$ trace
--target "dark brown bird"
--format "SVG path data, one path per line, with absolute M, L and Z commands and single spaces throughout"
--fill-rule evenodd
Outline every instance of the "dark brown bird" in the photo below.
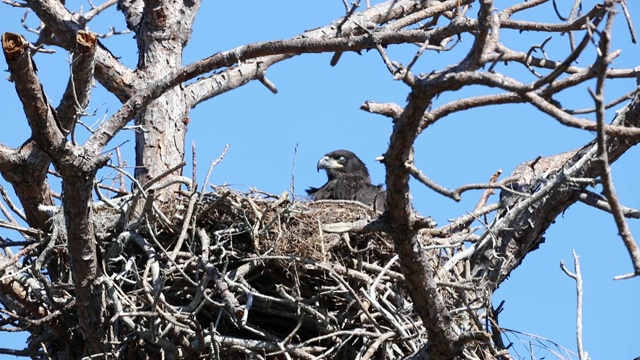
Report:
M 386 195 L 382 187 L 371 184 L 369 173 L 366 166 L 354 153 L 347 150 L 337 150 L 327 154 L 318 161 L 317 168 L 318 172 L 321 168 L 326 171 L 329 180 L 320 188 L 311 187 L 305 191 L 315 200 L 331 199 L 336 200 L 354 200 L 369 206 L 373 207 L 374 210 L 382 212 L 386 211 Z

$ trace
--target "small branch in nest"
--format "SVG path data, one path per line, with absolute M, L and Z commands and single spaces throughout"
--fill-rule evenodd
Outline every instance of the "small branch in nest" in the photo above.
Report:
M 322 224 L 321 229 L 323 232 L 340 234 L 345 233 L 355 233 L 378 232 L 386 231 L 388 227 L 386 220 L 382 218 L 379 218 L 372 221 L 366 220 L 359 220 L 352 222 L 343 222 L 327 224 Z
M 179 170 L 187 164 L 184 161 L 180 163 L 167 170 L 145 183 L 142 188 L 145 190 L 149 189 L 155 184 L 166 178 L 168 176 Z
M 263 217 L 263 213 L 259 209 L 253 200 L 249 197 L 245 197 L 243 200 L 247 202 L 252 210 L 254 215 L 257 220 L 253 226 L 251 233 L 254 244 L 253 243 L 255 250 L 259 249 L 260 244 L 258 235 L 260 230 L 260 225 L 262 221 Z
M 191 194 L 186 214 L 183 221 L 183 225 L 173 251 L 170 256 L 172 260 L 175 260 L 184 242 L 187 237 L 187 233 L 192 223 L 195 224 L 194 207 L 200 196 L 196 193 Z
M 151 230 L 150 235 L 151 239 L 153 240 L 156 246 L 160 249 L 162 254 L 173 264 L 173 269 L 177 270 L 184 278 L 187 281 L 193 286 L 199 286 L 196 282 L 191 279 L 191 277 L 186 274 L 175 260 L 171 258 L 171 256 L 162 245 L 157 238 Z M 151 225 L 148 219 L 145 218 L 145 222 L 148 229 L 152 229 Z
M 198 190 L 197 173 L 197 156 L 196 143 L 194 140 L 192 143 L 192 175 L 191 182 L 192 186 L 189 190 L 194 193 Z
M 396 317 L 389 311 L 381 306 L 381 305 L 374 296 L 372 296 L 366 292 L 363 288 L 359 288 L 361 293 L 370 303 L 373 307 L 375 309 L 382 314 L 382 315 L 387 321 L 393 325 L 393 327 L 398 335 L 403 338 L 408 338 L 409 335 Z M 411 348 L 411 351 L 414 352 L 417 348 Z
M 294 148 L 294 152 L 292 162 L 291 174 L 290 183 L 290 192 L 292 199 L 292 200 L 296 198 L 294 197 L 295 191 L 295 168 L 298 149 L 298 144 L 297 142 Z
M 389 332 L 387 333 L 382 335 L 377 338 L 361 358 L 361 360 L 368 360 L 373 358 L 375 354 L 375 353 L 382 343 L 392 338 L 396 335 L 394 332 Z
M 370 312 L 368 310 L 368 306 L 365 305 L 362 300 L 358 295 L 358 294 L 344 279 L 331 269 L 327 269 L 331 278 L 333 279 L 342 287 L 349 293 L 359 306 L 364 315 L 368 318 L 375 327 L 378 332 L 383 332 L 381 327 Z
M 350 242 L 350 238 L 348 233 L 342 233 L 340 237 L 340 240 L 342 240 L 347 248 L 350 252 L 350 253 L 355 255 L 365 253 L 371 250 L 371 246 L 369 243 L 364 249 L 355 249 L 351 246 Z M 323 261 L 327 261 L 327 257 L 325 256 L 326 252 L 324 248 L 324 242 L 322 242 L 323 250 L 322 249 L 323 255 Z M 333 248 L 334 244 L 330 244 L 329 249 Z M 359 268 L 361 267 L 356 267 Z
M 387 321 L 392 324 L 397 334 L 403 338 L 408 338 L 409 335 L 400 323 L 400 319 L 395 317 L 400 314 L 396 311 L 389 311 L 380 304 L 376 298 L 376 291 L 381 280 L 387 270 L 400 258 L 396 254 L 385 266 L 369 288 L 368 293 L 364 288 L 360 288 L 361 293 L 367 298 L 373 307 L 380 312 Z M 411 347 L 412 352 L 416 351 L 416 347 Z

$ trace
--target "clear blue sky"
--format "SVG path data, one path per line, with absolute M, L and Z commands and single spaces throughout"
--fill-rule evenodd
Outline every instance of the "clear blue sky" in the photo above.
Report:
M 225 144 L 232 145 L 226 157 L 216 168 L 210 181 L 217 185 L 227 183 L 239 189 L 255 188 L 277 194 L 289 189 L 295 148 L 298 143 L 294 172 L 296 194 L 302 196 L 307 186 L 324 184 L 325 174 L 316 172 L 316 162 L 325 152 L 345 147 L 357 153 L 368 164 L 374 183 L 384 182 L 384 167 L 373 159 L 385 152 L 391 130 L 389 119 L 363 112 L 358 107 L 366 100 L 404 104 L 409 89 L 393 80 L 375 51 L 361 54 L 344 54 L 337 67 L 329 67 L 330 54 L 300 56 L 270 68 L 266 74 L 280 92 L 275 96 L 259 83 L 252 83 L 202 104 L 192 111 L 187 143 L 196 142 L 200 182 L 211 160 L 219 156 Z M 531 253 L 494 296 L 494 303 L 507 300 L 500 318 L 503 327 L 541 336 L 575 351 L 575 283 L 561 272 L 558 265 L 562 259 L 572 269 L 571 249 L 575 249 L 581 258 L 584 281 L 584 346 L 593 359 L 631 359 L 640 355 L 639 307 L 640 279 L 613 282 L 613 276 L 633 271 L 629 258 L 610 215 L 577 203 L 558 219 L 546 234 L 546 242 L 536 251 Z M 452 188 L 471 182 L 484 182 L 499 168 L 507 175 L 522 161 L 577 148 L 594 137 L 593 133 L 561 127 L 556 121 L 525 104 L 479 109 L 447 117 L 421 135 L 416 144 L 416 163 L 427 175 L 444 186 Z M 231 1 L 204 1 L 186 52 L 185 63 L 250 42 L 289 38 L 309 29 L 324 25 L 344 14 L 342 0 L 301 2 L 297 1 L 244 1 L 241 6 Z M 465 193 L 460 204 L 442 197 L 414 182 L 412 186 L 413 202 L 420 213 L 433 216 L 440 225 L 472 209 L 481 193 Z M 28 137 L 29 129 L 12 84 L 3 77 L 0 86 L 4 106 L 0 118 L 5 127 L 0 142 L 17 147 Z M 640 153 L 635 147 L 613 167 L 615 185 L 625 206 L 639 208 Z M 55 106 L 66 84 L 68 74 L 67 53 L 59 52 L 55 55 L 38 54 L 35 58 L 44 87 Z M 618 68 L 638 66 L 638 46 L 631 44 L 622 16 L 617 18 L 613 48 L 622 48 L 622 54 L 613 64 Z M 450 53 L 426 53 L 414 70 L 427 73 L 463 58 L 471 41 L 468 37 Z M 131 34 L 102 40 L 105 45 L 127 65 L 135 67 L 137 56 Z M 98 86 L 89 109 L 96 110 L 96 117 L 84 119 L 89 125 L 116 111 L 121 104 Z M 34 42 L 36 37 L 20 27 L 21 10 L 0 3 L 0 31 L 20 32 Z M 110 9 L 89 25 L 92 31 L 106 32 L 109 25 L 124 30 L 124 23 L 115 9 Z M 506 31 L 502 33 L 504 44 L 521 51 L 528 49 L 532 35 Z M 581 107 L 593 106 L 585 89 L 560 99 L 565 106 Z M 555 60 L 567 52 L 567 37 L 554 36 L 547 48 L 547 54 Z M 607 99 L 611 100 L 635 87 L 635 81 L 617 81 L 607 87 Z M 435 106 L 469 95 L 487 93 L 486 89 L 476 87 L 442 95 Z M 416 47 L 389 47 L 391 58 L 406 64 L 412 59 Z M 21 347 L 26 336 L 1 333 L 0 347 Z M 506 67 L 499 65 L 498 69 L 527 82 L 533 78 L 516 64 Z M 129 140 L 123 147 L 131 165 L 133 161 L 133 135 L 125 131 L 114 144 Z M 536 18 L 556 22 L 550 1 L 536 12 Z M 630 0 L 628 5 L 636 23 L 640 23 L 640 5 Z M 634 235 L 640 237 L 640 224 L 632 219 L 630 225 Z M 68 6 L 89 8 L 85 2 L 67 1 Z M 496 1 L 498 10 L 514 1 Z M 516 342 L 515 347 L 523 357 L 528 352 Z M 583 6 L 586 12 L 596 2 L 587 0 Z M 536 352 L 537 357 L 555 358 L 550 354 Z M 546 36 L 539 36 L 532 42 L 541 43 Z M 607 112 L 609 121 L 614 115 L 615 109 Z M 29 23 L 36 26 L 35 16 L 31 15 Z M 15 239 L 17 235 L 0 232 Z M 477 5 L 469 14 L 476 15 Z

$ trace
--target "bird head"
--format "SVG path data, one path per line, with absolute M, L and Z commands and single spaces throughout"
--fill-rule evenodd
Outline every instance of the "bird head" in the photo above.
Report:
M 317 164 L 317 170 L 319 171 L 322 169 L 326 171 L 329 179 L 348 176 L 356 176 L 365 177 L 368 181 L 369 177 L 369 174 L 365 164 L 352 152 L 347 150 L 337 150 L 329 153 L 322 157 Z

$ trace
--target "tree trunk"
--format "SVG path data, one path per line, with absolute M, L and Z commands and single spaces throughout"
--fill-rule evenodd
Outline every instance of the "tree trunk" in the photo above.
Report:
M 134 120 L 138 128 L 136 134 L 136 162 L 135 177 L 143 185 L 183 161 L 184 155 L 186 130 L 189 119 L 189 112 L 182 85 L 169 90 L 145 107 Z M 137 29 L 139 56 L 138 69 L 141 73 L 139 87 L 143 90 L 146 85 L 163 77 L 169 69 L 178 69 L 182 67 L 182 56 L 184 47 L 191 35 L 193 20 L 199 6 L 199 2 L 181 2 L 149 1 L 145 3 L 145 8 L 140 25 Z M 167 200 L 168 195 L 178 189 L 178 184 L 161 190 L 157 195 L 159 200 Z M 179 175 L 179 169 L 172 175 Z

